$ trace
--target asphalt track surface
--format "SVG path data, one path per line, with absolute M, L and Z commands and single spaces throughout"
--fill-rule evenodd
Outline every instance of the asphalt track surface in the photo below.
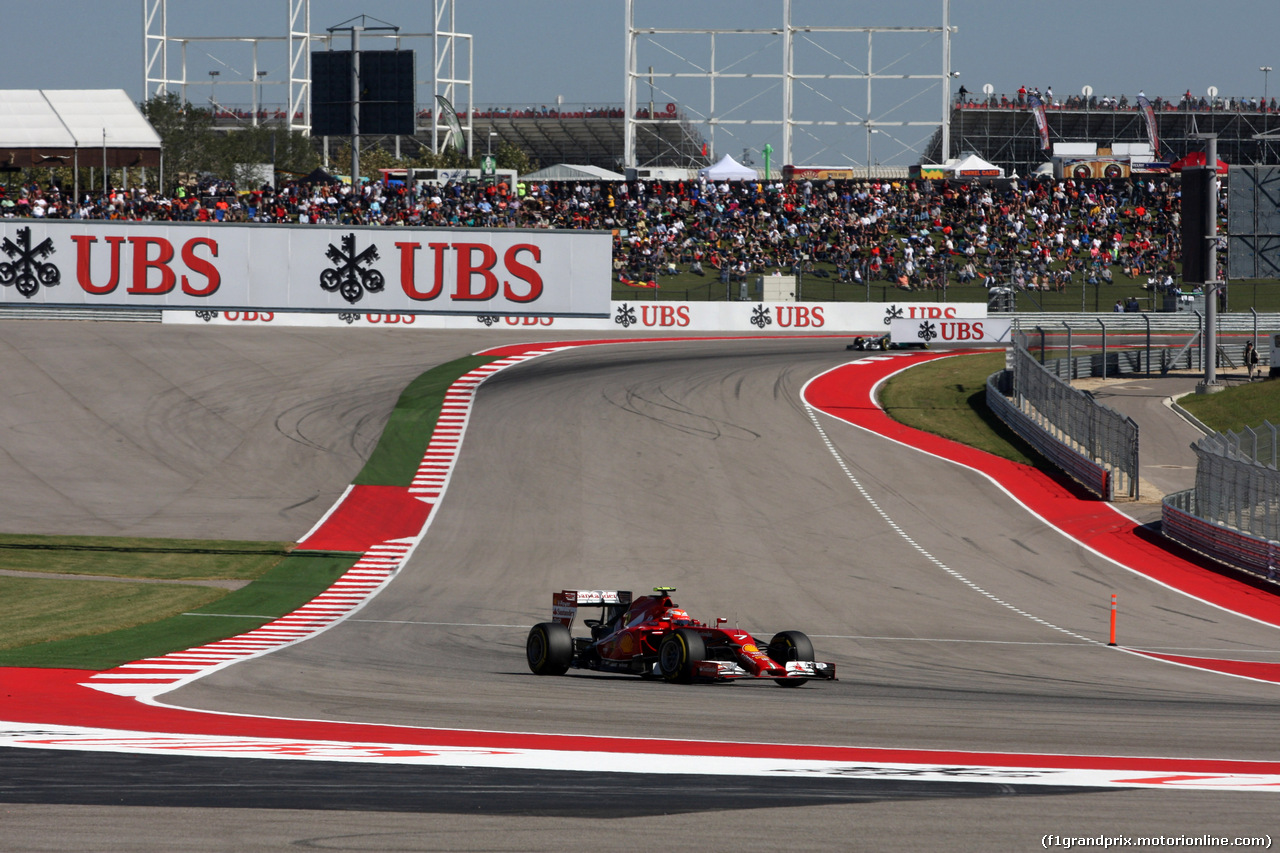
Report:
M 271 716 L 508 731 L 958 750 L 1274 760 L 1276 685 L 1172 665 L 1106 647 L 1110 594 L 1119 595 L 1121 644 L 1166 653 L 1278 662 L 1277 629 L 1221 611 L 1120 568 L 1049 528 L 982 476 L 806 409 L 799 394 L 808 380 L 850 359 L 839 340 L 790 340 L 615 344 L 547 356 L 498 374 L 481 387 L 454 477 L 420 548 L 390 586 L 354 617 L 312 640 L 223 670 L 163 698 L 175 706 Z M 4 850 L 440 850 L 627 849 L 661 843 L 717 849 L 1026 850 L 1053 835 L 1259 835 L 1274 831 L 1275 800 L 1270 794 L 848 780 L 766 781 L 680 776 L 391 768 L 255 759 L 180 759 L 1 749 L 0 820 Z M 198 329 L 82 323 L 0 323 L 0 361 L 8 399 L 0 431 L 0 473 L 7 485 L 0 530 L 296 540 L 314 524 L 360 468 L 400 390 L 426 368 L 510 339 L 498 333 Z M 750 631 L 805 630 L 842 680 L 783 691 L 768 683 L 685 687 L 584 673 L 543 680 L 528 674 L 521 652 L 528 625 L 547 618 L 553 589 L 646 588 L 675 585 L 681 605 L 703 619 L 722 616 Z M 1182 451 L 1143 444 L 1145 462 Z

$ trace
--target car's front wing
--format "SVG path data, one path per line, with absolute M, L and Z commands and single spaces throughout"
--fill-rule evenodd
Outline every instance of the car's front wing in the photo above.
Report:
M 836 680 L 836 669 L 834 663 L 810 661 L 789 661 L 785 663 L 786 675 L 764 672 L 757 675 L 732 661 L 705 660 L 697 662 L 693 673 L 695 680 L 719 680 L 743 678 L 798 679 L 819 679 Z

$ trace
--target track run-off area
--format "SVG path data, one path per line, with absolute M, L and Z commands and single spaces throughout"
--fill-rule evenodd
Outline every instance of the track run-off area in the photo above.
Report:
M 30 794 L 3 793 L 38 816 L 57 806 L 318 811 L 393 812 L 383 829 L 339 849 L 536 849 L 561 832 L 571 849 L 624 830 L 564 825 L 564 820 L 667 817 L 693 840 L 732 839 L 736 849 L 842 849 L 821 826 L 831 819 L 861 828 L 847 848 L 904 849 L 935 833 L 961 832 L 956 849 L 1034 848 L 1053 835 L 1265 835 L 1280 786 L 1280 755 L 1270 734 L 1280 682 L 1280 598 L 1208 567 L 1114 507 L 1085 497 L 1055 478 L 893 422 L 875 403 L 875 389 L 891 375 L 947 352 L 845 353 L 841 338 L 539 340 L 488 347 L 444 334 L 456 356 L 481 351 L 494 360 L 455 381 L 412 485 L 344 487 L 309 519 L 291 510 L 247 522 L 253 536 L 291 527 L 302 548 L 357 551 L 364 556 L 316 601 L 244 635 L 101 672 L 1 669 L 0 748 L 11 764 L 37 755 L 49 778 L 97 773 L 101 790 L 42 784 L 38 769 L 23 770 Z M 524 665 L 523 639 L 557 590 L 675 585 L 677 602 L 701 620 L 722 616 L 758 635 L 785 629 L 805 630 L 841 680 L 782 691 L 769 682 L 687 686 L 574 671 L 561 678 L 535 678 Z M 396 366 L 355 411 L 312 409 L 303 399 L 319 387 L 285 376 L 289 411 L 307 408 L 327 449 L 372 432 L 414 361 L 415 332 L 394 336 Z M 251 331 L 234 337 L 234 357 L 267 366 L 277 356 L 261 335 L 282 335 L 281 350 L 328 349 L 346 373 L 324 393 L 333 395 L 386 355 L 366 338 L 353 356 L 334 343 L 343 332 Z M 425 814 L 497 821 L 435 846 L 404 846 L 404 820 Z M 108 348 L 124 362 L 193 339 L 191 331 L 130 344 L 122 331 Z M 151 508 L 114 525 L 177 535 L 186 517 Z M 318 496 L 368 448 L 350 443 L 347 463 L 322 462 Z M 238 379 L 230 368 L 215 397 L 245 381 L 268 398 L 267 370 Z M 235 466 L 274 474 L 253 456 L 224 470 L 226 495 L 235 494 Z M 1118 645 L 1107 646 L 1111 595 L 1120 601 Z M 320 774 L 348 785 L 348 799 L 315 786 Z M 187 779 L 190 786 L 133 786 L 138 777 Z M 157 414 L 211 405 L 192 395 Z M 504 835 L 504 820 L 547 835 Z M 419 372 L 445 359 L 435 350 L 415 360 Z M 43 476 L 52 506 L 68 492 Z M 274 792 L 241 799 L 267 777 Z M 259 418 L 280 428 L 270 403 Z M 769 826 L 736 834 L 739 821 Z M 57 524 L 78 524 L 66 506 Z

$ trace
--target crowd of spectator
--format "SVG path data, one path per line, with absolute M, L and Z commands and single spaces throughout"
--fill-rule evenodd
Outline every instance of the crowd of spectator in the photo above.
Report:
M 534 106 L 474 108 L 469 114 L 473 120 L 531 118 L 536 119 L 595 119 L 600 118 L 619 119 L 625 117 L 624 109 L 616 106 L 571 105 L 568 109 L 561 105 L 549 106 Z M 260 122 L 280 121 L 286 118 L 288 112 L 277 107 L 235 105 L 215 104 L 212 108 L 213 118 L 220 120 L 252 121 L 256 118 Z M 668 103 L 664 107 L 656 105 L 652 111 L 645 107 L 637 108 L 634 114 L 638 119 L 674 119 L 679 116 L 675 103 Z M 420 121 L 429 122 L 435 113 L 431 108 L 422 108 L 415 113 Z M 306 117 L 299 112 L 294 114 L 294 120 L 301 123 Z
M 668 275 L 689 273 L 732 281 L 779 273 L 796 273 L 858 284 L 881 281 L 906 290 L 940 289 L 958 281 L 1028 290 L 1065 290 L 1073 281 L 1108 285 L 1118 274 L 1171 287 L 1181 253 L 1178 187 L 1167 179 L 1001 181 L 985 185 L 942 181 L 662 182 L 522 182 L 516 186 L 475 184 L 401 186 L 292 183 L 240 192 L 224 181 L 162 195 L 139 188 L 92 192 L 75 199 L 58 187 L 32 184 L 0 196 L 0 216 L 70 219 L 443 227 L 595 229 L 613 232 L 615 280 L 650 286 Z
M 1033 95 L 1048 109 L 1118 111 L 1137 111 L 1139 97 L 1145 95 L 1141 92 L 1133 98 L 1125 94 L 1118 95 L 1073 95 L 1062 98 L 1055 97 L 1051 86 L 1042 91 L 1038 88 L 1022 86 L 1014 93 L 974 94 L 962 85 L 957 93 L 956 106 L 969 109 L 993 108 L 1006 109 L 1029 109 Z M 1188 90 L 1177 98 L 1151 97 L 1149 102 L 1155 111 L 1216 111 L 1274 113 L 1279 111 L 1276 97 L 1196 96 Z

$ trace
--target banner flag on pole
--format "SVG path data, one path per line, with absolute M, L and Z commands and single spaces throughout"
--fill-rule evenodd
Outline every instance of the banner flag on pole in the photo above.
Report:
M 1146 124 L 1149 142 L 1152 148 L 1153 156 L 1155 159 L 1159 159 L 1159 151 L 1158 132 L 1156 120 L 1153 107 L 1149 100 L 1143 95 L 1137 96 L 1137 104 L 1145 120 Z
M 440 110 L 441 117 L 449 130 L 446 140 L 446 144 L 452 143 L 455 150 L 460 154 L 466 154 L 462 128 L 456 111 L 448 99 L 441 95 L 436 95 L 435 97 Z
M 1049 139 L 1049 133 L 1045 108 L 1044 104 L 1038 96 L 1031 94 L 1028 97 L 1028 103 L 1032 111 L 1041 140 L 1043 150 L 1050 150 L 1051 146 Z

